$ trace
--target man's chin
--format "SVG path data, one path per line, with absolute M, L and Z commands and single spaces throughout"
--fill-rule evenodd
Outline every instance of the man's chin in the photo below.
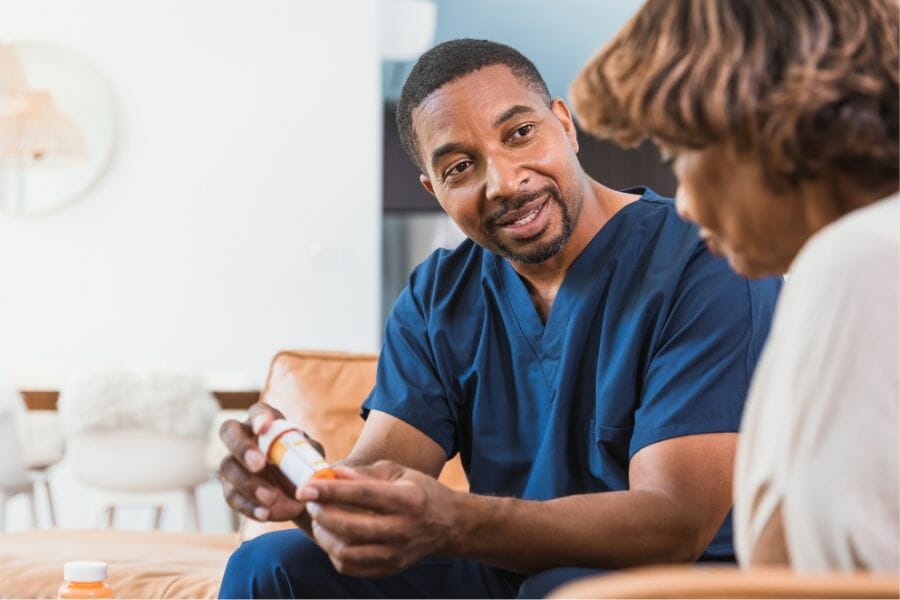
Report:
M 511 260 L 523 264 L 540 264 L 549 260 L 558 254 L 568 241 L 568 236 L 560 234 L 556 237 L 546 241 L 540 239 L 530 244 L 523 244 L 516 248 L 507 247 L 506 245 L 500 244 L 501 254 Z

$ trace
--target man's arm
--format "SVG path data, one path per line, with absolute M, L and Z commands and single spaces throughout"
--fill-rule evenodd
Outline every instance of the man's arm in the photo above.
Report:
M 351 481 L 315 481 L 300 491 L 300 499 L 309 500 L 315 537 L 343 573 L 364 576 L 386 575 L 404 569 L 427 555 L 440 554 L 464 557 L 514 571 L 531 572 L 562 565 L 578 565 L 609 568 L 657 562 L 690 561 L 698 557 L 718 530 L 731 505 L 732 466 L 737 433 L 716 433 L 673 438 L 643 448 L 630 461 L 630 490 L 570 496 L 543 502 L 482 496 L 451 491 L 425 475 L 390 463 L 379 463 Z
M 629 491 L 576 495 L 543 502 L 531 502 L 473 496 L 460 499 L 461 530 L 457 542 L 460 554 L 504 568 L 528 572 L 564 565 L 616 568 L 659 562 L 693 561 L 700 556 L 722 524 L 731 506 L 732 467 L 737 434 L 723 433 L 688 436 L 667 440 L 644 448 L 633 457 L 629 472 Z
M 425 434 L 407 423 L 382 411 L 372 410 L 369 414 L 364 427 L 351 453 L 339 463 L 346 466 L 366 466 L 382 460 L 389 460 L 437 478 L 448 458 L 441 446 Z

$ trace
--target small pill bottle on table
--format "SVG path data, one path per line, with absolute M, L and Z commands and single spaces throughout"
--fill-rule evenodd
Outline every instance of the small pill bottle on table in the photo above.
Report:
M 108 567 L 106 562 L 96 561 L 72 561 L 64 564 L 64 578 L 66 583 L 61 586 L 58 592 L 58 600 L 108 599 L 113 597 L 113 591 L 107 583 Z
M 315 448 L 297 425 L 283 419 L 276 419 L 265 433 L 259 435 L 259 447 L 269 463 L 277 466 L 284 475 L 299 489 L 312 479 L 335 479 L 336 475 L 324 458 Z

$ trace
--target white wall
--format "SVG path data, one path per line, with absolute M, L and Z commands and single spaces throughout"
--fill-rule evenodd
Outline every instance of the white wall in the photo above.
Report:
M 117 105 L 118 143 L 109 170 L 83 198 L 60 212 L 34 218 L 0 217 L 0 369 L 17 383 L 52 385 L 74 369 L 116 362 L 197 366 L 222 384 L 260 383 L 272 353 L 289 346 L 375 351 L 379 339 L 380 175 L 380 64 L 377 49 L 377 4 L 366 0 L 145 0 L 3 0 L 0 4 L 0 41 L 48 41 L 66 45 L 91 59 L 108 78 Z
M 215 387 L 261 385 L 272 353 L 287 346 L 373 351 L 379 339 L 381 124 L 380 66 L 376 0 L 78 0 L 1 0 L 0 42 L 43 41 L 66 45 L 92 60 L 108 79 L 117 106 L 118 140 L 109 170 L 83 198 L 60 212 L 34 218 L 0 216 L 0 374 L 23 386 L 56 386 L 83 368 L 119 363 L 193 366 L 206 372 Z M 52 471 L 62 527 L 90 526 L 87 501 L 64 462 Z M 228 517 L 216 483 L 201 490 L 204 530 L 224 530 Z M 11 531 L 28 527 L 23 496 L 12 501 L 8 515 Z M 146 513 L 119 524 L 139 528 L 150 524 Z

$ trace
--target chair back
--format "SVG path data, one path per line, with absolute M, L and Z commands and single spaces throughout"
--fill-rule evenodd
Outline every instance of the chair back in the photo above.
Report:
M 202 377 L 197 374 L 159 371 L 112 370 L 89 375 L 63 388 L 57 407 L 66 433 L 68 452 L 73 470 L 77 477 L 87 483 L 105 489 L 130 492 L 160 492 L 193 487 L 207 480 L 209 474 L 205 457 L 210 428 L 219 405 L 205 388 Z
M 129 492 L 157 492 L 189 488 L 203 483 L 210 477 L 205 458 L 207 438 L 192 438 L 160 433 L 144 429 L 129 428 L 115 431 L 89 431 L 80 433 L 70 438 L 67 452 L 73 472 L 84 482 L 104 489 Z
M 24 461 L 23 449 L 16 425 L 16 413 L 12 410 L 0 411 L 0 458 L 0 496 L 5 495 L 4 491 L 9 495 L 30 485 Z
M 376 380 L 377 355 L 334 352 L 292 350 L 280 352 L 273 358 L 266 384 L 261 399 L 284 413 L 286 418 L 299 424 L 309 435 L 323 444 L 328 460 L 337 460 L 349 455 L 362 429 L 364 422 L 360 415 L 361 404 L 372 390 Z M 443 483 L 455 489 L 467 489 L 468 485 L 458 455 L 445 466 L 440 478 Z

